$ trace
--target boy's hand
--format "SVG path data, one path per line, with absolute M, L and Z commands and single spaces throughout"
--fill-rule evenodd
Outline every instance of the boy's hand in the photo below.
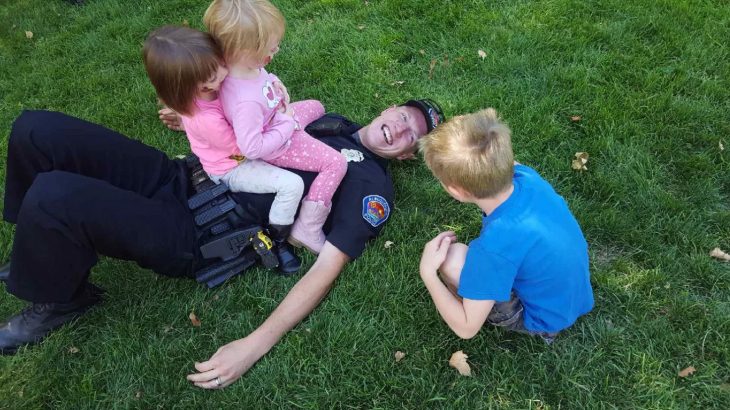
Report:
M 422 278 L 428 277 L 437 274 L 438 268 L 442 265 L 446 258 L 449 247 L 452 243 L 456 242 L 456 234 L 452 231 L 447 231 L 439 234 L 425 245 L 420 264 L 420 273 Z

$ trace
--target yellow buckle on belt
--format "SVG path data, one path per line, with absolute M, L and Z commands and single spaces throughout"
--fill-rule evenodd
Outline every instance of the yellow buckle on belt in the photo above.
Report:
M 246 157 L 242 155 L 232 155 L 228 158 L 237 161 L 239 164 L 245 161 L 246 159 Z

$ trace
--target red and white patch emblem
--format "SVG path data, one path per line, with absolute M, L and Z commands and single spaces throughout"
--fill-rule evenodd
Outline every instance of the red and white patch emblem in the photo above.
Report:
M 386 199 L 379 195 L 368 195 L 363 198 L 362 205 L 362 216 L 368 223 L 374 227 L 378 226 L 385 222 L 388 218 L 390 213 L 390 207 Z

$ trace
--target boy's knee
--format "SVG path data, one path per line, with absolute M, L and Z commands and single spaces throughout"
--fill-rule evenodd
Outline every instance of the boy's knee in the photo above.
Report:
M 462 243 L 455 243 L 450 246 L 445 260 L 440 267 L 439 270 L 444 280 L 449 284 L 455 288 L 458 288 L 460 275 L 464 264 L 468 248 L 469 247 Z

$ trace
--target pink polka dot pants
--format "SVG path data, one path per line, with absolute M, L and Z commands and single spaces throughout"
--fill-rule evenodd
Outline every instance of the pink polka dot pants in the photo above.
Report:
M 329 207 L 333 196 L 347 170 L 347 161 L 339 152 L 307 134 L 304 129 L 308 124 L 324 115 L 324 106 L 317 100 L 306 100 L 292 103 L 292 107 L 299 125 L 299 129 L 295 130 L 292 136 L 289 148 L 282 155 L 275 159 L 267 162 L 277 166 L 307 171 L 318 172 L 317 176 L 313 182 L 305 199 L 311 201 L 320 201 Z

